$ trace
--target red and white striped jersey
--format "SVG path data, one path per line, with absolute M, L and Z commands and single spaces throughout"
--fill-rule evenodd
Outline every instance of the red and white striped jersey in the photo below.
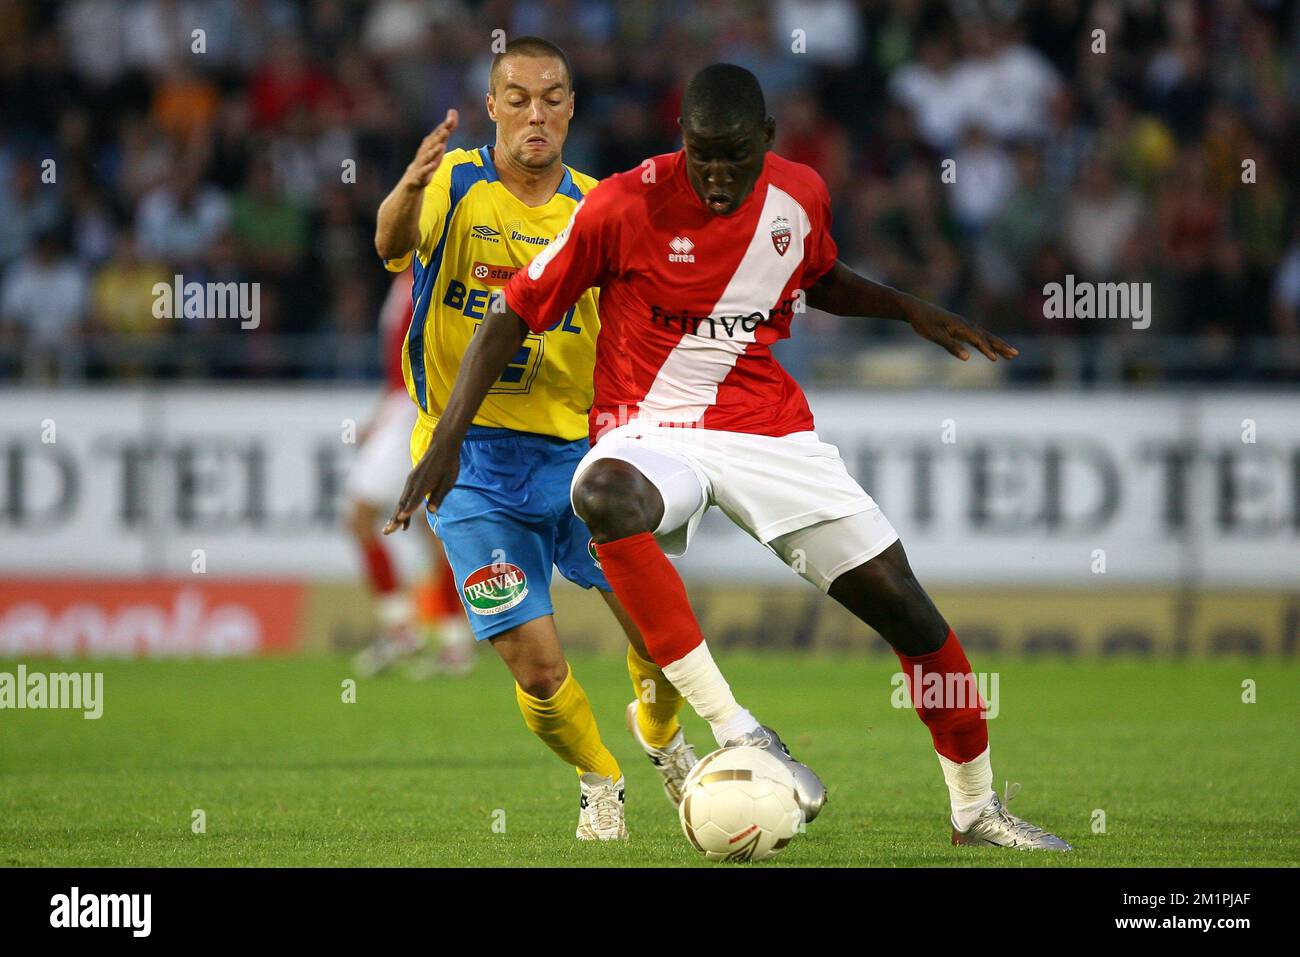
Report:
M 591 438 L 634 418 L 720 430 L 778 436 L 814 428 L 812 415 L 801 389 L 771 356 L 770 344 L 789 335 L 790 323 L 807 290 L 833 266 L 838 251 L 830 233 L 829 195 L 817 172 L 769 152 L 753 190 L 736 211 L 724 216 L 711 212 L 689 184 L 683 151 L 651 158 L 635 169 L 607 178 L 587 194 L 564 231 L 505 287 L 506 302 L 534 332 L 548 329 L 587 287 L 600 287 L 594 404 L 590 416 Z

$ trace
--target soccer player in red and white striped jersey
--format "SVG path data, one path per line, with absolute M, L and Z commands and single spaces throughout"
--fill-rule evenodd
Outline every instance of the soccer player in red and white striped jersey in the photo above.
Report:
M 910 686 L 919 674 L 925 687 L 975 689 L 972 672 L 960 642 L 913 575 L 897 533 L 847 470 L 835 447 L 819 441 L 804 393 L 769 352 L 804 304 L 839 315 L 899 319 L 964 361 L 976 349 L 991 361 L 1018 355 L 1008 343 L 952 313 L 857 275 L 836 259 L 827 189 L 814 170 L 770 153 L 775 131 L 755 76 L 740 67 L 717 63 L 695 75 L 684 94 L 681 118 L 684 149 L 605 180 L 589 193 L 564 232 L 506 285 L 503 304 L 489 316 L 464 357 L 455 387 L 426 457 L 413 473 L 394 519 L 411 514 L 426 496 L 435 508 L 456 480 L 457 450 L 477 406 L 528 330 L 543 330 L 589 286 L 602 289 L 590 450 L 576 470 L 571 493 L 575 509 L 592 533 L 604 572 L 667 677 L 710 725 L 719 744 L 749 744 L 784 752 L 778 737 L 739 705 L 709 652 L 677 572 L 663 553 L 683 554 L 702 514 L 713 505 L 887 640 L 898 656 Z M 950 793 L 952 842 L 1068 851 L 1067 842 L 1007 812 L 993 790 L 987 731 L 979 693 L 933 696 L 911 687 L 919 715 L 930 731 Z M 816 774 L 795 764 L 799 796 L 808 820 L 815 816 L 825 795 Z

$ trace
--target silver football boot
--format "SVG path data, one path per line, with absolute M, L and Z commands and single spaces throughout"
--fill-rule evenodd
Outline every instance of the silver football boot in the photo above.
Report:
M 663 748 L 657 748 L 647 743 L 641 734 L 636 718 L 638 702 L 634 699 L 628 706 L 625 713 L 627 726 L 634 739 L 647 755 L 660 775 L 666 796 L 674 806 L 681 805 L 685 780 L 690 771 L 699 762 L 693 747 L 685 738 L 683 730 L 679 728 L 673 738 Z
M 995 792 L 990 802 L 973 824 L 964 832 L 959 831 L 953 825 L 951 841 L 952 845 L 971 845 L 998 846 L 1025 850 L 1036 849 L 1056 851 L 1071 851 L 1072 846 L 1057 836 L 1010 813 Z
M 776 732 L 769 727 L 761 725 L 758 729 L 738 738 L 727 741 L 723 747 L 751 746 L 765 751 L 787 764 L 794 777 L 796 797 L 803 814 L 805 823 L 813 821 L 826 803 L 827 793 L 823 782 L 810 768 L 794 759 Z

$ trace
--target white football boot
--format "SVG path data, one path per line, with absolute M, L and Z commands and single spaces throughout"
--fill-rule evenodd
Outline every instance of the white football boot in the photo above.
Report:
M 959 831 L 950 819 L 952 826 L 951 844 L 956 845 L 971 845 L 998 846 L 1024 850 L 1029 849 L 1040 849 L 1054 851 L 1072 851 L 1071 845 L 1057 836 L 1010 813 L 995 792 L 989 803 L 974 822 L 964 831 Z
M 579 776 L 581 793 L 580 814 L 576 835 L 579 840 L 626 840 L 629 836 L 624 817 L 624 780 L 621 776 L 617 781 L 588 772 Z
M 636 719 L 638 702 L 634 699 L 626 708 L 626 721 L 629 731 L 637 743 L 645 752 L 660 774 L 666 796 L 675 807 L 682 801 L 685 778 L 698 762 L 693 746 L 687 742 L 681 727 L 667 744 L 659 749 L 647 743 L 642 736 Z

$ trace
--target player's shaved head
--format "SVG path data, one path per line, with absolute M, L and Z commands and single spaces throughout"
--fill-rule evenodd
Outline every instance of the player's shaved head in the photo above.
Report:
M 731 64 L 720 63 L 711 65 L 696 73 L 687 86 L 681 103 L 681 125 L 702 132 L 741 126 L 761 127 L 767 119 L 767 111 L 762 90 L 755 75 L 747 69 Z
M 572 72 L 570 63 L 566 54 L 558 45 L 539 37 L 525 36 L 509 41 L 501 52 L 494 55 L 489 72 L 489 92 L 496 93 L 501 64 L 510 57 L 555 58 L 562 64 L 564 80 L 568 91 L 572 91 Z

